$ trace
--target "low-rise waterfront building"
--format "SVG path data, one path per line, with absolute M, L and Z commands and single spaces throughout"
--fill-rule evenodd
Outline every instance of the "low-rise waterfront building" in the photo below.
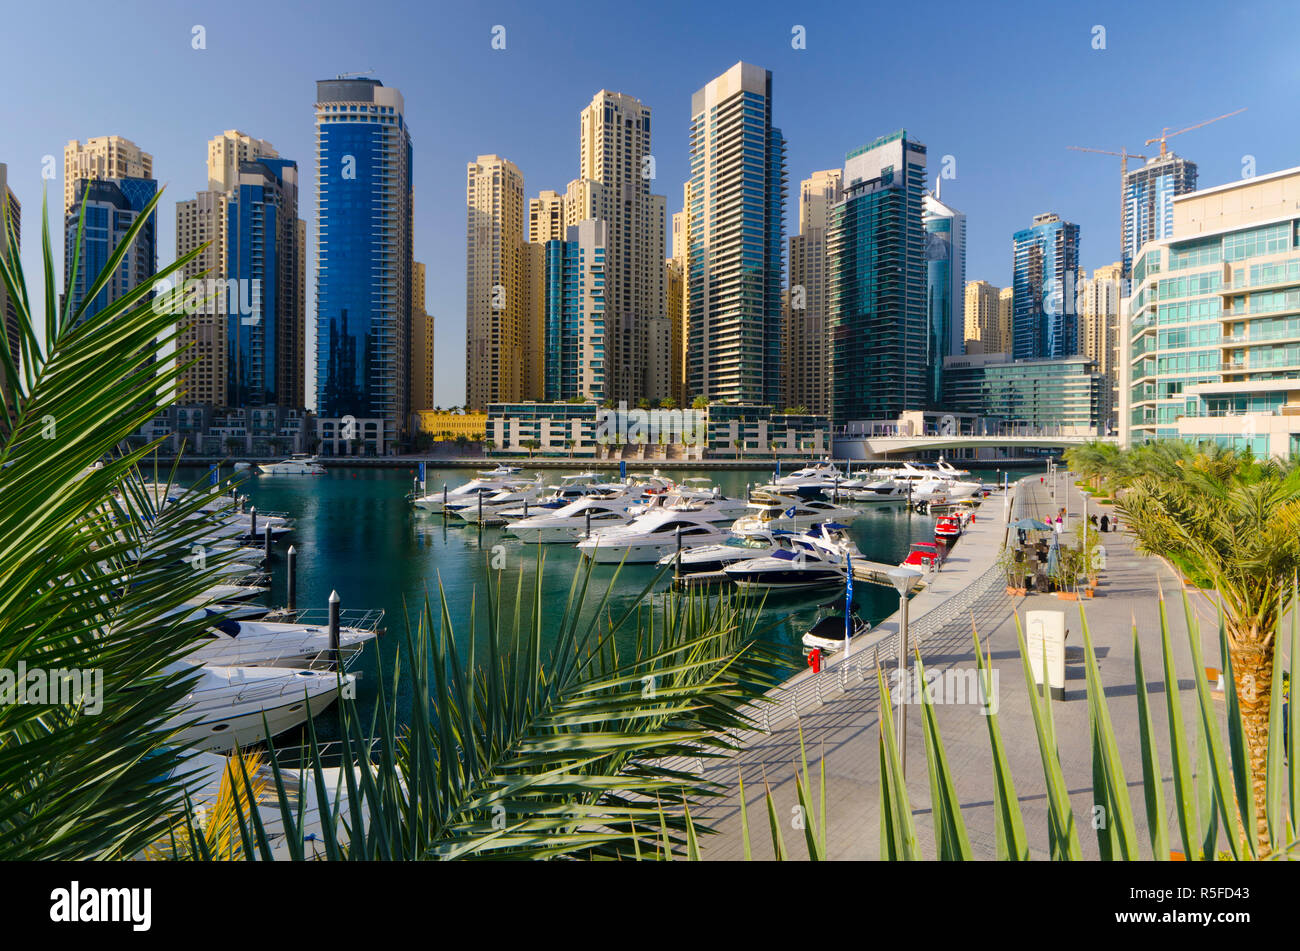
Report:
M 462 413 L 436 410 L 417 410 L 415 413 L 418 432 L 430 434 L 435 441 L 454 440 L 461 436 L 473 441 L 481 441 L 486 438 L 488 414 L 469 412 Z
M 956 413 L 972 414 L 981 420 L 974 432 L 1002 432 L 1008 425 L 1067 434 L 1105 434 L 1110 414 L 1110 390 L 1106 375 L 1099 371 L 1096 362 L 1084 356 L 1055 360 L 1013 360 L 1009 354 L 997 353 L 947 358 L 944 369 L 946 406 Z
M 184 404 L 166 407 L 154 416 L 134 437 L 135 442 L 143 444 L 160 439 L 162 452 L 202 456 L 277 457 L 314 450 L 314 415 L 300 408 L 271 405 L 260 407 L 216 408 L 206 404 Z

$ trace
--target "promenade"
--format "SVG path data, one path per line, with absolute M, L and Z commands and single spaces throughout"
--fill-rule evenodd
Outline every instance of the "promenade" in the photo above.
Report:
M 1145 664 L 1166 793 L 1171 841 L 1177 842 L 1161 665 L 1158 591 L 1165 592 L 1185 722 L 1192 723 L 1195 701 L 1179 580 L 1162 561 L 1135 553 L 1131 535 L 1104 533 L 1107 563 L 1096 598 L 1075 602 L 1041 594 L 1012 598 L 995 563 L 1005 529 L 1001 497 L 990 498 L 937 577 L 911 604 L 909 638 L 930 671 L 974 668 L 972 623 L 998 677 L 998 717 L 1033 857 L 1048 858 L 1047 811 L 1042 767 L 1016 638 L 1015 613 L 1038 609 L 1063 610 L 1067 628 L 1065 697 L 1053 706 L 1062 765 L 1085 858 L 1098 858 L 1093 825 L 1092 763 L 1079 611 L 1086 611 L 1145 856 L 1147 852 L 1133 658 L 1134 624 Z M 797 858 L 806 855 L 802 832 L 794 824 L 797 800 L 794 781 L 801 725 L 814 784 L 818 783 L 818 760 L 826 760 L 829 858 L 836 859 L 879 858 L 878 697 L 873 660 L 891 670 L 896 619 L 891 618 L 854 645 L 853 656 L 815 674 L 807 670 L 773 693 L 777 700 L 762 715 L 769 730 L 744 735 L 742 751 L 730 760 L 710 765 L 704 774 L 727 788 L 727 794 L 700 810 L 700 818 L 719 831 L 703 841 L 705 859 L 742 859 L 737 774 L 744 778 L 754 858 L 772 858 L 763 783 L 771 786 L 786 845 Z M 986 722 L 977 703 L 935 707 L 975 857 L 995 858 L 991 756 Z M 934 856 L 934 837 L 920 706 L 909 706 L 907 779 L 919 844 L 926 857 Z M 1016 487 L 1015 513 L 1044 519 L 1060 507 L 1034 476 Z M 1219 665 L 1214 609 L 1193 594 L 1202 626 L 1202 650 L 1206 665 Z M 1070 536 L 1081 521 L 1082 495 L 1070 485 Z

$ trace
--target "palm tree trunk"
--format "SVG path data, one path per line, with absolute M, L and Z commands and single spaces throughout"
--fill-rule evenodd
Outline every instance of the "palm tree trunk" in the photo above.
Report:
M 1235 686 L 1240 710 L 1252 783 L 1258 853 L 1261 858 L 1268 856 L 1271 850 L 1267 819 L 1266 770 L 1274 656 L 1271 644 L 1261 643 L 1263 634 L 1251 625 L 1247 629 L 1234 632 L 1229 648 L 1236 682 Z

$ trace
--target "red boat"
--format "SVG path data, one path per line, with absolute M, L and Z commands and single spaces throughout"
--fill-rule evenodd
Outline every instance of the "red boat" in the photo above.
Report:
M 919 569 L 938 564 L 942 559 L 943 555 L 938 545 L 932 542 L 918 542 L 913 543 L 906 559 L 902 562 L 903 566 L 915 567 Z
M 935 534 L 937 538 L 950 542 L 955 540 L 961 535 L 962 529 L 960 516 L 952 515 L 939 516 L 936 522 Z

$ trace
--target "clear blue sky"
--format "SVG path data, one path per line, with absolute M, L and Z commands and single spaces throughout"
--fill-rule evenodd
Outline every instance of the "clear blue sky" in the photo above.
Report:
M 314 80 L 366 69 L 404 94 L 415 154 L 415 254 L 428 265 L 428 308 L 438 317 L 437 399 L 446 406 L 464 400 L 464 166 L 478 154 L 497 152 L 520 165 L 530 197 L 543 188 L 562 189 L 577 171 L 578 112 L 601 87 L 636 95 L 653 108 L 658 190 L 679 211 L 691 93 L 739 59 L 759 64 L 774 73 L 774 119 L 787 138 L 791 192 L 786 231 L 796 219 L 798 181 L 816 169 L 840 167 L 845 151 L 902 126 L 928 146 L 932 180 L 944 154 L 956 157 L 957 178 L 943 183 L 943 199 L 968 214 L 968 278 L 1009 281 L 1012 233 L 1041 211 L 1055 211 L 1081 225 L 1082 262 L 1088 269 L 1116 260 L 1119 252 L 1118 158 L 1066 151 L 1073 144 L 1141 152 L 1146 138 L 1245 106 L 1247 113 L 1170 140 L 1171 147 L 1198 163 L 1203 187 L 1240 178 L 1244 156 L 1254 156 L 1258 174 L 1300 165 L 1300 8 L 1294 3 L 1129 2 L 865 4 L 854 2 L 444 4 L 327 0 L 309 3 L 70 2 L 10 4 L 4 17 L 6 96 L 0 100 L 0 155 L 24 209 L 24 261 L 29 273 L 38 266 L 42 156 L 53 154 L 61 177 L 65 142 L 106 134 L 124 135 L 155 155 L 155 177 L 168 186 L 160 223 L 161 260 L 174 257 L 174 204 L 205 186 L 206 141 L 228 127 L 267 139 L 302 169 L 301 211 L 308 224 L 309 296 L 314 245 Z M 491 49 L 491 28 L 506 26 L 506 50 Z M 793 25 L 806 27 L 807 49 L 791 49 Z M 207 49 L 191 49 L 193 25 L 205 26 Z M 50 182 L 51 208 L 61 211 L 62 181 Z M 1093 49 L 1093 27 L 1105 26 L 1106 49 Z M 61 229 L 56 228 L 55 255 L 61 261 Z

